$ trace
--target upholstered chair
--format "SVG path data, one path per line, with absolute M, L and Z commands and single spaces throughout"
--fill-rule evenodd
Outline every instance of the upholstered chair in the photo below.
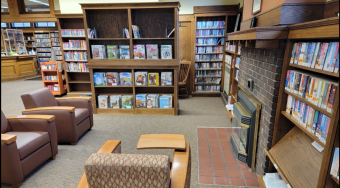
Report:
M 10 184 L 15 187 L 17 187 L 21 185 L 25 176 L 26 176 L 48 159 L 54 159 L 58 152 L 57 133 L 55 123 L 55 117 L 51 115 L 25 115 L 6 117 L 1 110 L 1 183 Z
M 121 154 L 121 141 L 108 141 L 98 152 L 91 155 L 85 164 L 85 173 L 81 179 L 77 188 L 93 188 L 102 187 L 119 188 L 123 187 L 140 188 L 148 187 L 159 188 L 190 188 L 191 165 L 190 144 L 188 143 L 185 151 L 181 151 L 175 150 L 171 167 L 169 156 L 163 155 Z
M 21 95 L 22 100 L 24 104 L 26 110 L 23 111 L 22 114 L 27 115 L 37 114 L 54 115 L 55 118 L 58 140 L 59 143 L 70 143 L 75 146 L 80 136 L 93 127 L 93 115 L 91 97 L 69 97 L 55 98 L 51 92 L 48 88 L 43 88 L 36 90 Z

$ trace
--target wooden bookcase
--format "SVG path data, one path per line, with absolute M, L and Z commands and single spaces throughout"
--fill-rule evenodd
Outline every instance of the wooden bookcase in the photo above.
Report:
M 88 67 L 90 71 L 90 80 L 93 99 L 92 101 L 95 113 L 126 114 L 145 114 L 168 115 L 178 115 L 178 73 L 179 69 L 178 48 L 179 12 L 180 2 L 153 2 L 151 3 L 125 3 L 91 4 L 81 4 L 83 11 L 84 24 L 85 28 L 95 28 L 98 34 L 98 38 L 89 38 L 86 30 L 86 40 L 88 47 L 87 51 L 88 57 Z M 133 44 L 157 44 L 160 50 L 160 45 L 172 45 L 173 55 L 173 59 L 168 60 L 158 59 L 133 59 Z M 173 86 L 138 86 L 134 85 L 134 72 L 137 71 L 159 72 L 168 71 L 173 73 Z M 135 98 L 136 94 L 173 94 L 173 108 L 167 109 L 135 108 Z M 92 59 L 91 45 L 106 45 L 130 45 L 130 59 Z M 132 72 L 132 86 L 94 86 L 93 75 L 96 72 Z M 133 95 L 134 109 L 99 109 L 97 103 L 97 97 L 102 94 L 109 95 L 115 94 L 126 95 Z M 143 38 L 133 38 L 132 29 L 132 25 L 136 25 L 140 28 Z M 166 38 L 165 33 L 166 27 L 169 33 L 175 27 L 174 37 Z M 127 28 L 129 31 L 130 38 L 123 38 L 123 28 Z
M 71 40 L 86 40 L 86 36 L 61 36 L 61 29 L 85 29 L 84 25 L 83 14 L 55 14 L 57 20 L 57 24 L 59 32 L 59 37 L 61 46 L 63 62 L 64 61 L 66 67 L 69 63 L 82 62 L 87 63 L 87 61 L 68 61 L 65 59 L 64 52 L 81 52 L 85 50 L 76 50 L 64 49 L 63 42 L 68 42 Z M 78 97 L 85 94 L 92 94 L 91 89 L 90 72 L 82 72 L 66 71 L 67 96 L 72 97 Z M 89 46 L 87 41 L 87 47 Z M 88 55 L 89 57 L 89 52 Z
M 225 57 L 225 44 L 227 36 L 227 33 L 232 32 L 234 28 L 236 21 L 237 11 L 233 12 L 231 11 L 227 13 L 215 13 L 199 14 L 195 14 L 195 31 L 196 29 L 195 36 L 195 55 L 205 55 L 222 54 L 223 56 L 221 61 L 198 61 L 194 57 L 195 66 L 194 64 L 195 69 L 191 72 L 192 78 L 192 96 L 196 96 L 199 97 L 203 96 L 212 97 L 220 97 L 223 90 L 224 85 L 225 63 L 224 65 Z M 211 70 L 221 70 L 221 76 L 216 77 L 206 76 L 202 78 L 220 78 L 221 80 L 219 84 L 211 83 L 213 84 L 205 83 L 196 83 L 194 79 L 203 77 L 196 76 L 196 71 L 208 71 Z M 203 29 L 197 28 L 197 22 L 201 22 L 204 21 L 224 21 L 226 25 L 222 28 L 205 28 Z M 225 31 L 224 36 L 210 36 L 206 37 L 202 36 L 197 36 L 197 31 L 204 30 L 217 30 L 220 29 L 224 29 Z M 196 53 L 196 47 L 215 47 L 217 46 L 221 46 L 223 50 L 219 53 Z M 196 69 L 196 63 L 221 63 L 222 67 L 219 69 Z M 222 44 L 210 45 L 202 45 L 198 44 L 198 39 L 207 39 L 212 38 L 224 39 Z M 216 91 L 197 91 L 195 86 L 220 86 L 220 90 Z
M 326 77 L 339 84 L 339 74 L 332 73 L 309 68 L 300 65 L 290 64 L 290 60 L 294 43 L 299 42 L 334 42 L 339 41 L 339 17 L 298 24 L 289 26 L 289 32 L 288 41 L 285 54 L 279 96 L 273 135 L 272 147 L 269 151 L 265 150 L 271 162 L 269 168 L 270 173 L 277 170 L 288 185 L 293 188 L 308 187 L 308 188 L 337 187 L 338 185 L 330 176 L 330 168 L 335 147 L 339 147 L 339 132 L 339 88 L 338 88 L 332 113 L 330 113 L 317 107 L 309 102 L 296 95 L 291 94 L 285 90 L 285 81 L 288 70 L 298 70 L 319 75 L 321 77 Z M 314 135 L 310 133 L 285 111 L 286 107 L 288 94 L 297 99 L 307 104 L 331 118 L 327 139 L 325 144 L 319 141 Z M 325 149 L 321 152 L 317 151 L 312 144 L 315 140 Z
M 61 95 L 65 93 L 66 91 L 64 84 L 66 84 L 66 80 L 61 77 L 64 75 L 65 75 L 65 67 L 64 69 L 65 64 L 62 62 L 60 62 L 62 67 L 62 71 L 60 73 L 58 70 L 58 62 L 43 62 L 42 61 L 41 66 L 46 65 L 55 65 L 55 68 L 53 69 L 41 69 L 42 78 L 43 82 L 43 87 L 48 87 L 46 86 L 51 85 L 58 84 L 59 91 L 51 91 L 53 95 Z M 51 75 L 55 75 L 59 78 L 56 80 L 45 80 L 45 76 L 53 76 Z

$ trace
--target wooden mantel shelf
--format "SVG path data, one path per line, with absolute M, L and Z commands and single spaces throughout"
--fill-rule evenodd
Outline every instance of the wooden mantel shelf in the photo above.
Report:
M 272 26 L 270 27 L 259 27 L 253 28 L 246 30 L 234 32 L 227 35 L 229 40 L 272 40 L 283 39 L 287 39 L 288 35 L 288 27 L 286 26 Z

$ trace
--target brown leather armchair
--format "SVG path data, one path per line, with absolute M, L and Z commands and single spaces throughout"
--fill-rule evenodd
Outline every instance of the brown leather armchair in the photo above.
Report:
M 67 142 L 75 145 L 82 134 L 89 130 L 93 127 L 93 115 L 91 97 L 71 97 L 55 98 L 49 89 L 43 88 L 26 93 L 21 96 L 23 102 L 26 110 L 21 113 L 25 115 L 33 114 L 37 114 L 54 115 L 55 117 L 58 141 L 59 143 L 63 143 Z
M 54 159 L 58 152 L 57 133 L 55 123 L 55 117 L 51 115 L 42 115 L 12 116 L 6 118 L 1 110 L 1 183 L 11 184 L 11 185 L 16 187 L 21 185 L 24 178 L 26 176 L 36 168 L 50 158 Z

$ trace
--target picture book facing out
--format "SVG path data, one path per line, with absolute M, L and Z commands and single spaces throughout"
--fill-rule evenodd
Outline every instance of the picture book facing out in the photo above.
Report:
M 138 86 L 146 86 L 148 85 L 148 81 L 147 76 L 148 78 L 148 72 L 135 72 L 135 84 Z
M 106 75 L 107 82 L 107 86 L 115 86 L 119 85 L 119 76 L 118 72 L 107 72 Z
M 161 45 L 161 59 L 172 59 L 172 46 L 170 45 Z
M 120 55 L 120 59 L 130 59 L 130 49 L 129 45 L 120 45 L 119 48 Z
M 121 72 L 120 75 L 120 85 L 125 86 L 123 85 L 127 86 L 131 86 L 132 84 L 132 80 L 131 73 L 129 72 Z
M 133 45 L 134 55 L 134 59 L 146 59 L 145 56 L 145 45 Z
M 161 85 L 164 86 L 172 86 L 172 72 L 161 72 Z
M 148 44 L 146 45 L 147 55 L 147 59 L 159 59 L 158 45 L 156 44 Z
M 126 95 L 122 96 L 121 105 L 122 103 L 122 109 L 133 109 L 133 96 L 131 95 Z
M 110 102 L 110 108 L 118 109 L 122 107 L 120 106 L 121 100 L 121 95 L 110 95 L 109 104 Z
M 147 96 L 146 94 L 137 94 L 136 97 L 136 108 L 146 108 Z
M 148 85 L 151 86 L 159 86 L 159 73 L 148 73 Z
M 104 59 L 106 58 L 105 47 L 104 45 L 91 45 L 92 55 L 92 59 Z
M 107 45 L 107 49 L 108 59 L 116 59 L 120 58 L 118 57 L 119 53 L 117 52 L 119 52 L 118 47 L 117 45 Z

